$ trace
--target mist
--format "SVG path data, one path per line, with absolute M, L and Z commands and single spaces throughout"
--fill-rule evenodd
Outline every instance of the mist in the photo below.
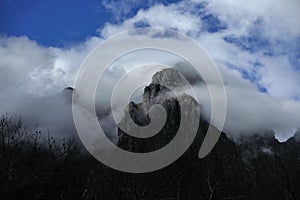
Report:
M 0 109 L 2 113 L 9 112 L 16 116 L 21 116 L 24 122 L 33 129 L 38 128 L 45 132 L 49 131 L 57 137 L 76 136 L 71 109 L 70 91 L 64 90 L 67 86 L 72 86 L 76 73 L 81 63 L 90 50 L 102 40 L 96 37 L 88 39 L 85 43 L 64 49 L 44 47 L 25 37 L 1 37 L 0 56 L 1 79 L 0 90 Z M 283 141 L 294 135 L 300 126 L 300 102 L 296 100 L 288 100 L 276 98 L 259 90 L 256 85 L 245 79 L 236 71 L 217 63 L 222 75 L 225 85 L 227 97 L 227 114 L 224 129 L 228 136 L 236 139 L 244 135 L 262 134 L 273 130 L 278 140 Z M 132 69 L 144 63 L 148 63 L 154 58 L 168 67 L 177 65 L 180 60 L 176 60 L 173 55 L 160 52 L 140 52 L 121 59 L 112 66 L 101 80 L 102 87 L 98 87 L 97 95 L 99 99 L 96 104 L 97 112 L 106 114 L 98 116 L 105 129 L 110 137 L 116 138 L 116 122 L 112 122 L 112 117 L 109 109 L 112 87 L 120 77 Z M 210 99 L 204 83 L 195 81 L 193 86 L 198 97 L 199 102 L 204 108 L 202 115 L 209 121 L 210 115 Z M 149 85 L 152 75 L 160 69 L 144 70 L 134 81 L 144 80 Z M 139 102 L 143 90 L 141 85 L 140 90 L 136 92 L 132 100 Z M 116 105 L 113 109 L 122 114 L 124 109 L 124 105 Z M 193 71 L 186 70 L 184 75 L 194 78 Z M 79 103 L 84 104 L 84 94 L 79 94 L 82 98 Z M 208 80 L 207 84 L 213 84 L 213 80 Z M 217 84 L 212 86 L 221 89 Z

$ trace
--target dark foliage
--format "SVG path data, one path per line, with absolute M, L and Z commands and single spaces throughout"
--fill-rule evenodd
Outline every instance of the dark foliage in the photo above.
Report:
M 44 138 L 40 131 L 31 132 L 27 130 L 20 121 L 13 120 L 7 113 L 0 118 L 0 187 L 1 199 L 120 199 L 124 200 L 135 199 L 147 199 L 151 200 L 158 199 L 172 199 L 177 200 L 190 199 L 299 199 L 300 173 L 299 159 L 300 152 L 299 143 L 293 138 L 285 143 L 279 143 L 273 138 L 252 137 L 239 144 L 234 143 L 223 134 L 213 151 L 205 158 L 201 160 L 197 158 L 197 154 L 195 150 L 199 148 L 199 141 L 195 141 L 191 148 L 178 160 L 170 166 L 155 172 L 144 174 L 129 174 L 116 171 L 101 164 L 93 158 L 82 148 L 71 139 L 58 142 L 49 134 Z M 204 121 L 199 122 L 203 130 L 209 125 Z M 263 151 L 262 147 L 271 148 L 273 152 Z

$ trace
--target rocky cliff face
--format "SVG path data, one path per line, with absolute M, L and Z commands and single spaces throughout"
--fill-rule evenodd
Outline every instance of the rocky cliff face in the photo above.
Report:
M 157 73 L 152 77 L 152 82 L 149 86 L 145 87 L 143 97 L 143 102 L 139 103 L 130 102 L 128 106 L 125 111 L 125 117 L 128 112 L 131 117 L 135 123 L 141 126 L 145 126 L 150 123 L 149 112 L 151 106 L 155 104 L 159 104 L 163 106 L 167 114 L 167 119 L 165 125 L 161 131 L 157 134 L 149 138 L 143 139 L 135 137 L 130 136 L 119 129 L 118 134 L 118 146 L 126 150 L 137 152 L 147 152 L 156 150 L 162 147 L 172 140 L 175 135 L 180 123 L 180 107 L 178 101 L 175 96 L 170 90 L 163 86 L 156 83 L 162 81 L 164 85 L 169 85 L 173 87 L 180 86 L 181 81 L 179 76 L 174 69 L 168 69 Z M 127 125 L 129 118 L 123 118 L 120 124 Z M 192 100 L 191 97 L 181 97 L 184 98 L 190 98 L 190 102 Z
M 209 124 L 204 118 L 196 119 L 190 118 L 192 112 L 199 112 L 201 107 L 196 101 L 195 99 L 190 96 L 185 94 L 179 95 L 178 100 L 171 90 L 176 89 L 180 89 L 183 85 L 182 75 L 181 77 L 175 68 L 168 68 L 154 74 L 152 78 L 152 83 L 144 88 L 143 101 L 139 103 L 130 102 L 125 111 L 125 116 L 131 117 L 135 123 L 141 126 L 145 126 L 150 123 L 149 110 L 153 105 L 158 104 L 163 106 L 167 114 L 167 120 L 162 130 L 154 136 L 145 139 L 145 138 L 132 137 L 120 129 L 118 131 L 118 146 L 129 151 L 142 153 L 156 150 L 163 147 L 171 141 L 176 134 L 180 124 L 181 113 L 179 101 L 184 102 L 189 105 L 196 105 L 191 107 L 196 107 L 198 110 L 189 110 L 185 113 L 182 113 L 190 120 L 198 120 L 194 122 L 199 124 L 197 135 L 191 148 L 187 151 L 187 155 L 196 158 L 199 150 L 208 128 Z M 222 132 L 221 138 L 223 142 L 231 144 L 227 147 L 227 149 L 232 147 L 233 143 Z M 119 122 L 124 126 L 129 124 L 129 118 L 125 117 Z M 162 86 L 167 84 L 168 88 Z M 126 128 L 130 131 L 130 126 Z M 192 81 L 196 80 L 193 77 Z M 189 132 L 187 127 L 187 132 Z
M 238 142 L 233 142 L 223 133 L 211 153 L 203 159 L 198 159 L 198 152 L 206 132 L 209 125 L 207 121 L 200 117 L 198 133 L 192 145 L 183 156 L 171 165 L 151 175 L 143 175 L 138 185 L 148 181 L 157 186 L 153 186 L 156 192 L 165 186 L 170 191 L 176 191 L 177 199 L 291 199 L 300 199 L 300 151 L 299 134 L 284 143 L 278 142 L 272 134 L 265 135 L 261 134 L 251 136 L 243 138 Z M 148 152 L 153 151 L 162 147 L 172 140 L 176 133 L 180 122 L 180 106 L 177 99 L 168 89 L 157 83 L 162 82 L 173 87 L 180 87 L 180 78 L 174 69 L 166 69 L 157 73 L 153 76 L 152 83 L 144 89 L 143 101 L 139 103 L 130 102 L 125 112 L 130 114 L 131 118 L 139 125 L 144 126 L 150 123 L 150 119 L 148 113 L 152 105 L 157 104 L 164 106 L 168 115 L 166 124 L 160 132 L 152 137 L 145 139 L 130 136 L 118 129 L 118 146 L 126 150 L 136 152 Z M 182 98 L 191 103 L 195 103 L 194 99 L 187 95 L 183 95 Z M 128 119 L 124 117 L 120 123 L 126 124 Z M 155 182 L 155 176 L 158 176 L 161 181 Z M 163 194 L 167 194 L 164 190 Z

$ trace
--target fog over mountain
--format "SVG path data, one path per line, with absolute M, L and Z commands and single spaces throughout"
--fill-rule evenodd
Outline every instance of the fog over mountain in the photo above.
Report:
M 237 138 L 241 135 L 257 133 L 273 130 L 279 140 L 283 141 L 292 136 L 299 127 L 299 98 L 300 100 L 299 49 L 299 1 L 295 0 L 273 2 L 268 0 L 238 2 L 226 0 L 221 2 L 202 0 L 185 0 L 180 2 L 136 1 L 127 4 L 117 1 L 104 1 L 103 6 L 113 14 L 115 21 L 107 21 L 100 27 L 92 25 L 98 30 L 91 36 L 85 36 L 85 41 L 67 42 L 62 46 L 46 45 L 31 35 L 1 33 L 0 38 L 0 109 L 2 113 L 6 111 L 10 112 L 17 116 L 22 115 L 28 122 L 28 126 L 42 128 L 45 132 L 48 129 L 58 135 L 68 135 L 67 130 L 74 130 L 69 105 L 61 94 L 65 87 L 73 86 L 76 73 L 83 60 L 91 50 L 106 39 L 120 32 L 135 28 L 152 27 L 162 27 L 179 31 L 189 36 L 202 45 L 221 71 L 225 82 L 228 100 L 227 120 L 224 129 L 232 137 Z M 104 81 L 109 86 L 111 77 L 119 77 L 120 73 L 126 72 L 130 67 L 149 62 L 147 54 L 140 53 L 136 58 L 132 57 L 119 63 Z M 203 84 L 194 82 L 194 86 L 198 92 L 201 103 L 205 109 L 203 114 L 209 119 L 210 105 L 207 93 Z M 179 61 L 166 58 L 163 54 L 161 61 L 170 67 Z M 151 71 L 138 78 L 150 80 L 155 71 Z M 113 123 L 107 122 L 108 130 Z M 98 109 L 107 106 L 103 105 L 98 105 Z M 102 90 L 102 96 L 106 96 L 106 92 Z M 94 61 L 100 64 L 102 61 Z M 124 108 L 118 108 L 120 112 Z
M 71 58 L 80 52 L 86 52 L 89 47 L 79 47 L 74 50 L 67 50 L 64 52 L 57 52 L 52 49 L 45 49 L 25 38 L 16 38 L 9 41 L 2 39 L 3 44 L 1 48 L 2 52 L 13 53 L 19 57 L 26 51 L 29 55 L 23 57 L 25 62 L 19 63 L 13 63 L 13 57 L 8 57 L 2 54 L 1 66 L 5 67 L 1 76 L 1 80 L 5 80 L 5 88 L 3 84 L 0 93 L 2 113 L 6 110 L 16 115 L 21 115 L 31 127 L 39 127 L 46 132 L 48 128 L 53 134 L 66 136 L 75 134 L 72 118 L 70 96 L 70 92 L 63 89 L 72 85 L 72 76 L 75 72 L 71 65 L 68 71 L 60 69 L 58 57 L 60 53 L 69 55 Z M 271 130 L 275 132 L 276 136 L 280 141 L 284 141 L 293 135 L 300 126 L 300 103 L 295 100 L 281 100 L 264 93 L 259 92 L 256 86 L 241 77 L 241 75 L 234 70 L 228 69 L 222 65 L 218 65 L 224 81 L 227 97 L 227 113 L 224 131 L 229 134 L 229 137 L 237 139 L 243 135 L 257 134 L 267 132 Z M 103 87 L 96 93 L 101 97 L 96 106 L 99 111 L 105 110 L 110 103 L 110 94 L 113 84 L 127 71 L 133 67 L 129 64 L 133 62 L 135 67 L 144 62 L 143 59 L 135 60 L 128 60 L 117 63 L 104 77 L 101 84 L 108 87 Z M 190 79 L 199 100 L 204 109 L 202 114 L 208 119 L 210 115 L 210 98 L 205 83 L 196 79 L 200 76 L 196 76 L 191 66 L 177 61 L 170 57 L 166 59 L 166 64 L 176 68 L 186 70 L 183 75 Z M 105 129 L 111 132 L 112 137 L 116 137 L 116 125 L 109 120 L 107 120 Z M 152 72 L 145 71 L 141 76 L 136 77 L 136 79 L 142 79 L 151 81 L 151 77 L 158 70 L 152 70 Z M 217 89 L 223 89 L 217 85 L 214 85 L 213 80 L 209 80 L 206 84 L 210 84 Z M 35 66 L 50 63 L 40 70 Z M 120 113 L 125 107 L 115 107 Z M 180 88 L 181 92 L 185 92 L 185 88 Z M 31 50 L 28 50 L 28 45 L 32 46 Z M 27 57 L 36 58 L 27 60 Z M 15 43 L 19 41 L 23 43 Z M 139 54 L 143 55 L 143 51 Z
M 35 1 L 0 0 L 0 200 L 58 200 L 203 200 L 300 200 L 300 11 L 300 0 L 132 0 L 128 1 L 120 0 L 51 0 Z
M 289 199 L 298 199 L 300 195 L 299 189 L 300 161 L 299 131 L 294 137 L 283 143 L 278 142 L 270 132 L 260 132 L 256 134 L 240 135 L 239 141 L 234 142 L 223 132 L 212 151 L 203 159 L 199 159 L 198 154 L 199 150 L 207 131 L 209 124 L 204 115 L 200 119 L 192 118 L 187 118 L 199 123 L 199 128 L 192 144 L 177 160 L 165 168 L 149 173 L 134 174 L 117 171 L 106 166 L 91 156 L 80 143 L 76 144 L 73 140 L 64 140 L 60 143 L 50 135 L 40 142 L 36 140 L 39 136 L 39 132 L 30 133 L 23 130 L 23 126 L 10 120 L 4 116 L 0 117 L 0 160 L 2 165 L 0 172 L 2 178 L 0 182 L 3 199 L 62 199 L 97 199 L 99 196 L 104 199 L 145 199 L 149 200 L 158 199 L 180 199 L 184 200 L 213 199 L 272 199 L 276 200 Z M 129 113 L 131 118 L 138 124 L 143 126 L 149 124 L 148 111 L 155 104 L 160 104 L 165 108 L 168 118 L 163 128 L 154 136 L 146 139 L 129 136 L 120 129 L 117 130 L 118 136 L 117 147 L 133 152 L 147 152 L 156 150 L 164 146 L 173 139 L 176 134 L 182 115 L 191 116 L 191 112 L 201 111 L 204 107 L 196 102 L 191 96 L 182 93 L 177 99 L 170 90 L 161 85 L 152 82 L 144 88 L 142 101 L 129 103 L 123 114 Z M 43 104 L 48 108 L 55 109 L 52 114 L 56 116 L 58 121 L 67 116 L 62 110 L 59 115 L 56 109 L 65 109 L 70 105 L 70 95 L 77 90 L 68 86 L 63 92 Z M 152 81 L 170 82 L 175 87 L 182 90 L 177 70 L 168 68 L 154 74 Z M 198 105 L 197 109 L 181 113 L 179 101 L 180 97 L 185 102 Z M 131 128 L 127 118 L 123 117 L 121 123 Z M 191 127 L 185 129 L 187 138 Z M 43 116 L 28 117 L 35 120 Z M 129 159 L 128 163 L 132 165 L 137 164 Z M 49 119 L 43 118 L 39 120 L 51 122 Z M 157 157 L 157 162 L 165 157 Z M 40 101 L 34 101 L 36 107 Z M 104 148 L 97 143 L 100 150 Z M 100 120 L 107 118 L 105 114 Z M 194 82 L 200 84 L 200 80 Z M 179 140 L 177 145 L 182 144 Z M 42 106 L 37 108 L 43 110 Z

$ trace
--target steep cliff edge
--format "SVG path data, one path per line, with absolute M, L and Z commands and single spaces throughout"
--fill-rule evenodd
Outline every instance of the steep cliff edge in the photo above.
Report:
M 268 134 L 259 133 L 256 135 L 251 135 L 234 142 L 227 137 L 225 133 L 222 133 L 217 143 L 211 152 L 203 159 L 198 159 L 198 153 L 209 124 L 202 116 L 199 120 L 199 126 L 197 134 L 191 146 L 176 162 L 165 168 L 151 174 L 140 175 L 141 178 L 135 183 L 141 185 L 146 182 L 151 182 L 156 191 L 163 190 L 162 194 L 166 195 L 165 187 L 173 195 L 172 191 L 176 191 L 177 199 L 279 199 L 296 199 L 300 198 L 299 188 L 300 182 L 300 155 L 299 134 L 284 143 L 278 142 L 272 133 Z M 148 115 L 149 109 L 155 104 L 160 104 L 165 108 L 168 117 L 165 125 L 161 131 L 154 136 L 144 139 L 133 137 L 125 133 L 120 128 L 118 131 L 118 146 L 123 149 L 134 152 L 148 152 L 156 150 L 166 145 L 172 140 L 176 133 L 180 122 L 180 118 L 182 114 L 188 115 L 189 113 L 180 113 L 180 107 L 178 99 L 166 88 L 159 84 L 154 83 L 160 81 L 168 85 L 175 87 L 180 87 L 180 78 L 174 69 L 166 69 L 156 73 L 153 77 L 152 83 L 144 89 L 143 101 L 139 103 L 130 102 L 125 111 L 138 125 L 144 126 L 150 123 L 150 119 Z M 197 103 L 193 98 L 184 94 L 181 98 L 190 103 Z M 120 123 L 127 124 L 127 118 L 123 118 Z M 200 109 L 202 105 L 198 105 Z
M 118 131 L 118 146 L 126 150 L 136 152 L 148 152 L 156 150 L 164 146 L 170 142 L 176 134 L 180 124 L 181 115 L 180 104 L 179 102 L 183 102 L 191 107 L 195 107 L 198 109 L 196 110 L 189 109 L 185 114 L 188 119 L 191 112 L 199 112 L 200 107 L 194 98 L 184 93 L 177 98 L 171 90 L 177 88 L 177 89 L 181 87 L 183 82 L 182 78 L 178 73 L 176 69 L 171 68 L 167 68 L 153 75 L 151 84 L 145 87 L 143 97 L 143 101 L 139 103 L 130 102 L 125 111 L 124 116 L 129 116 L 137 124 L 144 127 L 150 123 L 149 111 L 153 105 L 158 104 L 163 106 L 167 115 L 166 123 L 160 132 L 149 138 L 143 138 L 133 137 L 125 133 L 120 128 Z M 127 126 L 129 118 L 124 117 L 119 124 Z M 200 123 L 199 119 L 190 118 L 189 120 L 196 120 L 195 123 Z M 167 85 L 167 88 L 162 85 Z M 130 127 L 128 127 L 129 131 Z

